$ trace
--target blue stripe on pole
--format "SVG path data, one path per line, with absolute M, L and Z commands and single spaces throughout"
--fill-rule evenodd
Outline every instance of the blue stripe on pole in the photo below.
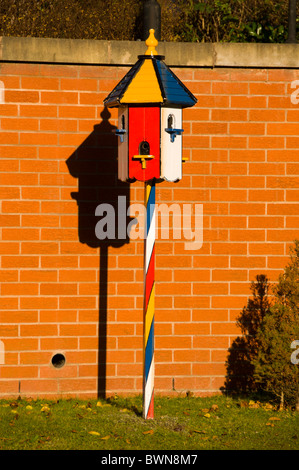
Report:
M 151 189 L 147 205 L 146 225 L 146 237 L 148 234 L 149 230 L 155 207 L 155 185 L 153 185 Z

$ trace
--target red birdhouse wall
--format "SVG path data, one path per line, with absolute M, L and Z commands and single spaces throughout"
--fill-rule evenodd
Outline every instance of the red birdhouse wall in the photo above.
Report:
M 139 181 L 148 181 L 154 178 L 160 178 L 160 107 L 131 107 L 129 111 L 129 179 L 135 179 Z

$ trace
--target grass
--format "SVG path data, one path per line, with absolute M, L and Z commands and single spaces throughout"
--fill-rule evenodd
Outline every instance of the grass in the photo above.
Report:
M 299 450 L 299 413 L 291 410 L 278 411 L 269 403 L 250 400 L 234 399 L 222 396 L 202 398 L 194 397 L 175 398 L 155 397 L 155 420 L 146 420 L 142 419 L 142 396 L 128 398 L 116 397 L 109 400 L 89 400 L 63 399 L 54 401 L 44 400 L 20 399 L 12 401 L 0 400 L 0 450 L 225 450 Z

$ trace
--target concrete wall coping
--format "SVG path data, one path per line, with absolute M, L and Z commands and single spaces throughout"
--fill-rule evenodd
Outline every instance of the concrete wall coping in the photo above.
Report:
M 145 53 L 146 47 L 143 41 L 117 41 L 39 38 L 29 37 L 0 37 L 0 62 L 20 62 L 78 64 L 109 65 L 132 66 L 137 60 L 137 56 Z M 299 68 L 299 44 L 272 44 L 250 43 L 198 43 L 160 42 L 157 48 L 158 53 L 165 56 L 165 62 L 171 67 L 216 67 Z

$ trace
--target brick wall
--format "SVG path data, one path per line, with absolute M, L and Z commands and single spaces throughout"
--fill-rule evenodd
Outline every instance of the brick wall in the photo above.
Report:
M 101 66 L 3 62 L 0 69 L 2 85 L 0 152 L 1 256 L 0 341 L 4 355 L 0 368 L 0 396 L 68 396 L 93 397 L 106 391 L 107 395 L 142 393 L 142 365 L 143 241 L 128 239 L 107 244 L 96 239 L 94 230 L 97 219 L 93 212 L 98 203 L 114 201 L 122 194 L 130 204 L 143 202 L 143 184 L 121 185 L 115 180 L 117 143 L 111 131 L 116 125 L 117 111 L 103 112 L 103 100 L 128 70 L 127 66 Z M 203 244 L 201 249 L 185 250 L 185 239 L 163 239 L 159 233 L 156 248 L 155 377 L 155 392 L 170 394 L 189 390 L 204 395 L 218 392 L 225 381 L 225 363 L 231 343 L 240 332 L 234 322 L 250 295 L 250 283 L 257 274 L 265 273 L 274 282 L 287 262 L 289 246 L 298 235 L 299 166 L 298 161 L 299 108 L 296 91 L 297 69 L 180 67 L 173 70 L 197 97 L 197 106 L 183 111 L 184 155 L 189 159 L 184 165 L 184 178 L 178 183 L 157 184 L 157 203 L 203 205 Z M 55 353 L 63 353 L 67 362 L 60 368 L 54 368 L 50 361 Z

